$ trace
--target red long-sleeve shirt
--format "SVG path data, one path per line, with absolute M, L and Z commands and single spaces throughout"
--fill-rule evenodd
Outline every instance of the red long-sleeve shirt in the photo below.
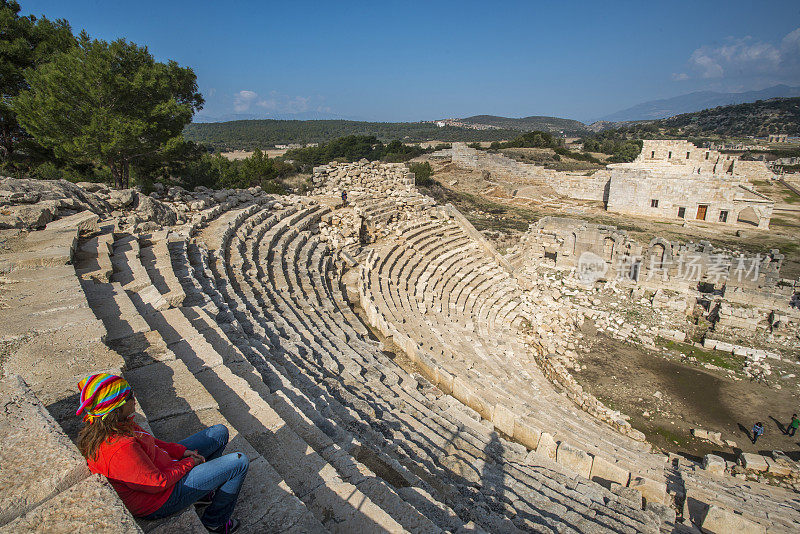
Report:
M 129 510 L 136 516 L 145 516 L 159 509 L 171 495 L 175 483 L 190 471 L 195 463 L 191 458 L 182 458 L 186 449 L 183 445 L 160 441 L 135 424 L 134 435 L 111 438 L 99 447 L 96 456 L 88 461 L 90 471 L 106 476 Z

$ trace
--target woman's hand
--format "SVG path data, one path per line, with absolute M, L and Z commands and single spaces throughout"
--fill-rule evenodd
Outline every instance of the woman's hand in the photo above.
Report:
M 187 449 L 183 454 L 183 458 L 191 458 L 193 461 L 195 466 L 205 462 L 205 458 L 201 455 L 195 450 L 191 450 Z

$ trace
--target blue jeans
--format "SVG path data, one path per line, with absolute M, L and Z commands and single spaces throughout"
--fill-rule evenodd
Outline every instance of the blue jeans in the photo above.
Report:
M 201 519 L 204 525 L 211 528 L 222 526 L 230 519 L 249 465 L 249 461 L 246 455 L 241 453 L 222 454 L 229 438 L 228 429 L 223 425 L 215 425 L 178 442 L 191 450 L 195 450 L 207 460 L 196 466 L 176 483 L 168 500 L 156 511 L 144 517 L 149 520 L 158 519 L 172 515 L 186 508 L 210 492 L 215 491 L 212 502 L 206 509 Z

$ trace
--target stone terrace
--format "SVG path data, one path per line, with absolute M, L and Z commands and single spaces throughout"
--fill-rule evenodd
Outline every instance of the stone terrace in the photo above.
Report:
M 0 257 L 2 401 L 7 407 L 0 421 L 6 439 L 0 451 L 1 530 L 202 532 L 193 510 L 164 521 L 135 523 L 105 482 L 88 474 L 74 444 L 76 381 L 92 371 L 121 372 L 140 395 L 140 421 L 162 439 L 177 439 L 210 424 L 225 423 L 233 437 L 228 449 L 248 454 L 252 464 L 236 511 L 246 532 L 657 532 L 693 532 L 701 525 L 709 531 L 790 532 L 800 525 L 797 494 L 760 484 L 714 478 L 698 467 L 654 453 L 622 424 L 598 409 L 589 415 L 552 385 L 537 363 L 570 327 L 570 317 L 558 317 L 527 298 L 501 258 L 453 208 L 416 206 L 382 222 L 385 237 L 366 247 L 337 248 L 331 232 L 333 221 L 352 221 L 336 197 L 272 197 L 255 190 L 220 194 L 173 191 L 161 204 L 176 210 L 178 225 L 163 228 L 119 210 L 97 216 L 84 212 L 58 220 L 45 230 L 19 233 Z M 413 364 L 398 364 L 404 358 L 384 350 L 396 345 Z M 378 342 L 370 326 L 387 338 Z

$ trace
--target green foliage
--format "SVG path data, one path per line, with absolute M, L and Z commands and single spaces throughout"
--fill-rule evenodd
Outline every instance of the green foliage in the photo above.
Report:
M 561 139 L 556 139 L 549 133 L 541 131 L 531 131 L 519 136 L 508 142 L 504 143 L 500 143 L 500 148 L 555 148 L 561 146 Z
M 182 175 L 182 185 L 188 189 L 192 189 L 198 186 L 203 186 L 211 188 L 249 188 L 257 185 L 269 193 L 284 194 L 286 189 L 278 182 L 294 172 L 293 167 L 288 163 L 266 156 L 263 152 L 256 150 L 250 157 L 239 160 L 230 160 L 220 155 L 205 154 L 187 164 Z
M 29 68 L 34 68 L 50 60 L 56 53 L 65 51 L 75 45 L 75 39 L 68 23 L 64 20 L 51 21 L 45 18 L 38 19 L 33 16 L 23 17 L 19 15 L 20 5 L 14 0 L 0 0 L 0 168 L 12 171 L 19 166 L 42 160 L 48 157 L 47 153 L 34 143 L 28 134 L 19 125 L 16 114 L 12 108 L 12 102 L 22 91 L 28 88 L 28 83 L 25 78 L 24 71 Z
M 594 157 L 590 154 L 582 153 L 571 151 L 563 147 L 557 147 L 553 149 L 556 154 L 556 157 L 561 156 L 567 157 L 575 160 L 584 161 L 595 164 L 602 165 L 603 162 Z M 560 158 L 556 161 L 560 161 Z
M 350 162 L 365 159 L 372 161 L 399 162 L 407 161 L 431 150 L 422 148 L 417 145 L 410 146 L 396 140 L 385 145 L 374 136 L 362 136 L 355 135 L 339 138 L 318 146 L 290 150 L 285 154 L 284 159 L 294 161 L 299 168 L 307 170 L 314 166 L 321 165 L 337 160 Z
M 562 131 L 566 134 L 571 135 L 580 135 L 586 132 L 586 126 L 582 123 L 576 120 L 544 116 L 533 116 L 522 118 L 511 118 L 486 115 L 478 115 L 459 120 L 464 123 L 479 125 L 486 125 L 509 130 L 524 131 Z
M 480 150 L 483 148 L 479 142 L 468 143 L 468 147 L 478 150 Z
M 187 126 L 184 132 L 186 138 L 206 145 L 218 151 L 240 149 L 244 150 L 263 149 L 279 144 L 298 143 L 302 144 L 317 143 L 327 143 L 337 138 L 352 136 L 374 137 L 383 142 L 398 139 L 404 142 L 422 142 L 440 140 L 455 142 L 467 142 L 501 140 L 514 137 L 519 132 L 512 130 L 479 130 L 461 127 L 448 126 L 440 128 L 432 123 L 394 123 L 333 120 L 320 120 L 302 121 L 266 119 L 262 120 L 248 120 L 213 123 L 194 123 Z
M 152 167 L 183 142 L 181 133 L 195 111 L 202 107 L 203 99 L 197 91 L 196 77 L 192 69 L 179 67 L 173 60 L 166 63 L 156 62 L 146 48 L 120 39 L 111 43 L 92 39 L 82 32 L 77 46 L 55 55 L 50 62 L 24 71 L 29 87 L 20 93 L 12 105 L 21 125 L 43 146 L 52 150 L 56 156 L 72 163 L 107 164 L 117 185 L 128 187 L 130 166 Z
M 589 152 L 598 152 L 611 155 L 610 162 L 631 162 L 640 154 L 643 144 L 641 140 L 637 139 L 627 139 L 624 134 L 617 130 L 609 130 L 583 139 L 584 151 Z
M 753 136 L 763 137 L 773 133 L 785 133 L 791 136 L 800 135 L 800 97 L 778 98 L 734 105 L 723 106 L 652 121 L 642 121 L 628 124 L 610 131 L 618 138 L 639 139 L 697 138 L 699 140 Z
M 415 173 L 415 184 L 418 186 L 429 186 L 436 182 L 431 177 L 433 173 L 433 170 L 429 162 L 415 162 L 410 165 L 410 172 Z

